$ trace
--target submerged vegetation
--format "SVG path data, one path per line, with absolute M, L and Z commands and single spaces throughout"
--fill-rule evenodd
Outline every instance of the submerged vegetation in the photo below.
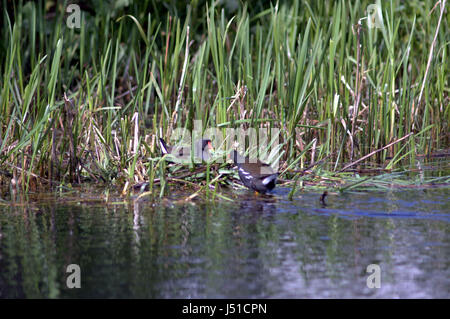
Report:
M 227 128 L 276 128 L 280 130 L 280 182 L 294 186 L 291 193 L 306 183 L 351 189 L 363 185 L 385 185 L 386 176 L 356 179 L 353 170 L 361 165 L 399 174 L 416 168 L 417 159 L 448 153 L 449 143 L 449 16 L 446 1 L 316 1 L 242 2 L 193 1 L 188 5 L 183 1 L 82 1 L 80 27 L 67 25 L 73 11 L 66 12 L 68 3 L 55 1 L 4 1 L 0 50 L 0 184 L 26 192 L 42 187 L 51 188 L 92 182 L 110 185 L 126 194 L 131 189 L 148 189 L 151 195 L 164 196 L 170 183 L 178 183 L 196 188 L 189 199 L 231 183 L 238 174 L 225 163 L 200 166 L 181 166 L 168 163 L 159 151 L 158 136 L 169 141 L 175 128 L 193 129 L 194 121 L 201 121 L 202 128 L 217 127 L 225 136 Z M 448 174 L 419 182 L 449 182 Z M 375 5 L 374 24 L 368 25 L 368 8 Z M 226 197 L 215 191 L 213 196 Z

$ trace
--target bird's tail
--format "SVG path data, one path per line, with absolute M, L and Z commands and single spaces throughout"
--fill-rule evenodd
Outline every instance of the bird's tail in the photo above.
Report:
M 262 180 L 262 182 L 264 185 L 268 185 L 268 184 L 272 183 L 276 184 L 277 176 L 278 178 L 279 173 L 275 173 L 275 174 L 270 175 L 266 177 Z
M 165 141 L 161 138 L 159 138 L 161 151 L 163 155 L 168 154 L 169 154 L 168 147 Z

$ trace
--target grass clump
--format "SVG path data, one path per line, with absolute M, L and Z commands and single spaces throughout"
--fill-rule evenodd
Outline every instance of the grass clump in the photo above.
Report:
M 205 127 L 217 127 L 224 135 L 227 127 L 278 128 L 283 149 L 281 170 L 286 181 L 298 180 L 298 173 L 317 162 L 324 161 L 330 174 L 370 162 L 392 169 L 414 167 L 418 155 L 432 155 L 449 148 L 449 25 L 446 1 L 376 2 L 377 27 L 369 28 L 367 9 L 374 1 L 346 2 L 290 1 L 241 3 L 234 0 L 223 4 L 204 1 L 174 1 L 169 3 L 153 0 L 120 2 L 86 1 L 81 5 L 80 28 L 68 28 L 67 2 L 3 1 L 0 59 L 0 182 L 5 186 L 14 180 L 17 187 L 25 191 L 43 186 L 91 182 L 110 184 L 126 191 L 137 183 L 159 184 L 163 196 L 170 180 L 185 180 L 186 172 L 167 176 L 167 163 L 161 159 L 156 136 L 168 139 L 176 128 L 192 130 L 196 119 Z M 220 174 L 223 165 L 207 172 L 208 185 L 221 181 L 231 174 Z

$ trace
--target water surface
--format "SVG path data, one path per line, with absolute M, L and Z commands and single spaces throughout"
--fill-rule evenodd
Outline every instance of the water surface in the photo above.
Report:
M 385 192 L 365 192 L 329 195 L 324 206 L 319 200 L 320 194 L 298 192 L 293 201 L 287 199 L 289 188 L 277 188 L 271 197 L 256 196 L 246 191 L 236 191 L 228 194 L 234 201 L 201 201 L 181 204 L 170 201 L 181 197 L 176 193 L 157 205 L 147 201 L 125 203 L 62 200 L 54 195 L 49 199 L 0 207 L 0 298 L 100 298 L 366 298 L 449 298 L 450 278 L 450 226 L 449 188 L 400 190 Z M 68 264 L 79 264 L 81 271 L 81 289 L 69 289 L 66 285 Z M 381 272 L 381 288 L 368 288 L 366 268 L 371 264 L 379 264 Z

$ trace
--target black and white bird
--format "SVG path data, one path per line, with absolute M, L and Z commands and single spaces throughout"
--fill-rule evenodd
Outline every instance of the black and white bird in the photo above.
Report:
M 274 188 L 275 188 L 277 179 L 279 173 L 275 172 L 270 165 L 262 162 L 258 160 L 251 162 L 249 158 L 241 155 L 235 150 L 233 150 L 230 155 L 235 164 L 238 168 L 238 173 L 240 178 L 242 182 L 246 187 L 259 193 L 265 194 L 266 193 Z

